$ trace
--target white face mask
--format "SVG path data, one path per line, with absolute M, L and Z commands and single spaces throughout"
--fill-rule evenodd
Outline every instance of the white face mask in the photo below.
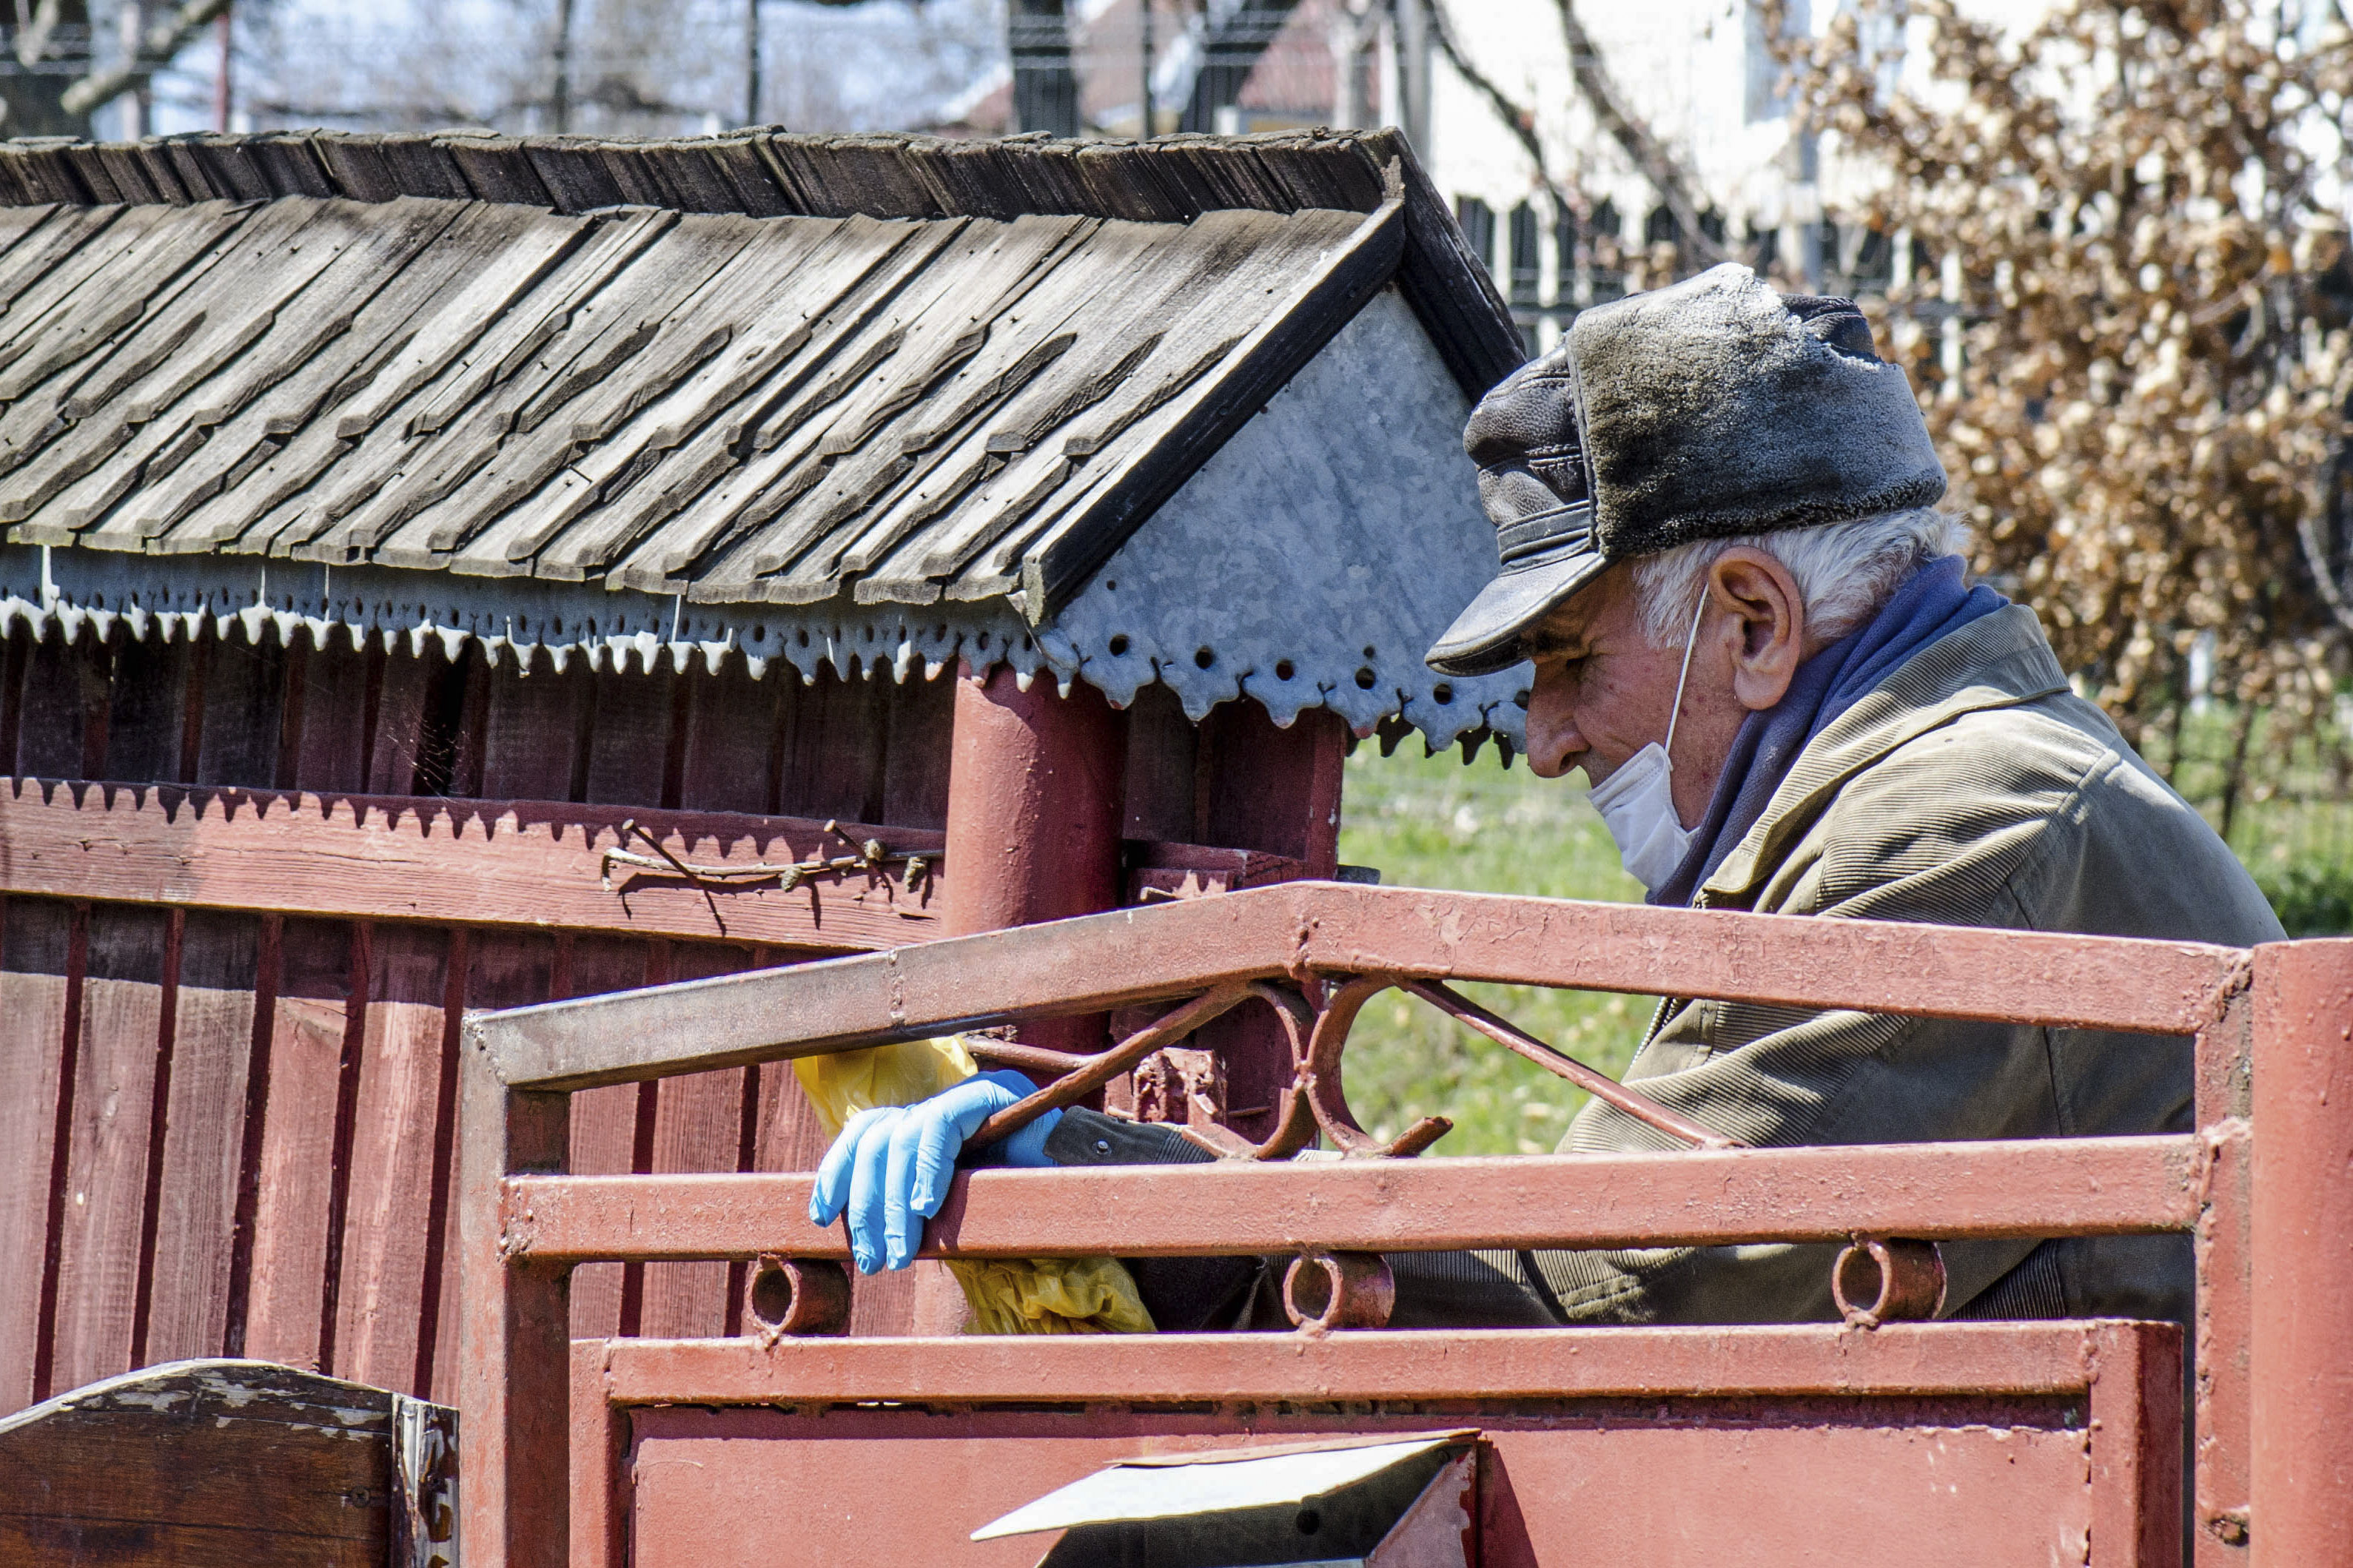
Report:
M 1592 788 L 1588 795 L 1619 848 L 1623 868 L 1652 893 L 1664 885 L 1683 861 L 1690 847 L 1693 833 L 1683 826 L 1673 800 L 1671 748 L 1698 628 L 1706 601 L 1703 593 L 1687 640 L 1664 744 L 1655 742 L 1645 745 L 1600 784 Z

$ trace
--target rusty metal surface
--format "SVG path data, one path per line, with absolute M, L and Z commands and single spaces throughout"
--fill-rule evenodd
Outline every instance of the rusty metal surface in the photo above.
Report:
M 1496 1014 L 1438 982 L 1407 981 L 1402 988 L 1482 1034 L 1633 1118 L 1699 1148 L 1731 1148 L 1737 1142 L 1635 1092 L 1522 1030 Z
M 2063 1394 L 2089 1387 L 2107 1336 L 2179 1331 L 2171 1325 L 2086 1321 L 1897 1323 L 1865 1331 L 1835 1325 L 1455 1331 L 1442 1333 L 1388 1330 L 1320 1335 L 1256 1333 L 800 1340 L 608 1341 L 604 1355 L 607 1400 L 620 1405 L 901 1401 L 1482 1400 L 1539 1393 L 1565 1397 L 1630 1397 Z
M 1311 973 L 1476 980 L 2167 1033 L 2193 1033 L 2220 1011 L 2244 960 L 2235 950 L 2188 943 L 1583 903 L 1540 899 L 1300 882 L 920 945 L 894 952 L 694 983 L 688 986 L 486 1015 L 470 1026 L 510 1084 L 565 1089 L 821 1052 L 1050 1015 L 1084 1014 L 1201 991 L 1220 983 Z M 960 890 L 986 882 L 988 850 L 959 841 L 952 815 L 948 850 Z M 697 1022 L 691 1035 L 673 1026 L 688 1007 Z
M 1947 1238 L 2186 1231 L 2198 1223 L 2207 1145 L 2186 1134 L 2108 1139 L 1317 1163 L 1223 1162 L 1208 1165 L 975 1171 L 959 1174 L 918 1256 L 980 1258 L 1093 1252 L 1136 1256 L 1517 1247 L 1701 1244 L 1734 1240 L 1843 1241 L 1857 1233 Z M 813 1176 L 802 1173 L 701 1175 L 523 1176 L 508 1184 L 504 1229 L 510 1257 L 567 1265 L 594 1259 L 849 1256 L 841 1227 L 816 1228 L 806 1217 Z
M 503 1244 L 500 1184 L 507 1173 L 561 1170 L 566 1157 L 570 1097 L 507 1089 L 478 1053 L 466 1052 L 460 1063 L 458 1232 L 462 1298 L 458 1402 L 464 1422 L 463 1484 L 460 1489 L 460 1538 L 466 1568 L 565 1568 L 568 1544 L 568 1394 L 571 1383 L 567 1272 L 509 1256 Z
M 843 1238 L 807 1225 L 807 1175 L 575 1177 L 555 1174 L 543 1124 L 570 1088 L 1159 1001 L 1187 1010 L 1256 993 L 1286 1015 L 1295 1076 L 1269 1145 L 1206 1136 L 1228 1159 L 1208 1165 L 966 1173 L 925 1235 L 924 1258 L 1350 1253 L 1485 1247 L 1850 1242 L 1849 1324 L 1728 1329 L 1337 1332 L 1350 1283 L 1291 1303 L 1308 1331 L 1291 1334 L 613 1342 L 577 1371 L 607 1415 L 597 1443 L 633 1426 L 638 1479 L 681 1405 L 787 1405 L 811 1422 L 846 1405 L 1068 1407 L 1092 1442 L 1136 1403 L 1199 1406 L 1204 1436 L 1264 1426 L 1261 1412 L 1324 1413 L 1357 1429 L 1387 1402 L 1482 1420 L 1532 1399 L 1712 1404 L 1663 1447 L 1644 1451 L 1620 1427 L 1556 1412 L 1529 1430 L 1599 1435 L 1513 1504 L 1527 1553 L 1591 1538 L 1560 1500 L 1638 1510 L 1666 1464 L 1709 1472 L 1762 1521 L 1786 1517 L 1810 1531 L 1750 1560 L 1801 1560 L 1833 1504 L 1773 1511 L 1826 1476 L 1886 1515 L 1910 1549 L 1946 1502 L 1958 1520 L 2035 1521 L 2040 1553 L 2010 1557 L 1982 1521 L 1955 1561 L 2059 1560 L 2146 1564 L 2179 1561 L 2181 1344 L 2169 1325 L 1891 1321 L 1934 1309 L 1935 1239 L 2196 1231 L 2200 1266 L 2197 1549 L 2201 1565 L 2242 1562 L 2251 1495 L 2254 1551 L 2278 1521 L 2307 1560 L 2353 1493 L 2353 1462 L 2328 1445 L 2353 1426 L 2338 1348 L 2352 1341 L 2353 1129 L 2332 1076 L 2353 1053 L 2353 942 L 2239 952 L 2190 945 L 1718 914 L 1301 883 L 969 938 L 761 977 L 476 1020 L 469 1068 L 466 1266 L 501 1281 L 469 1334 L 469 1376 L 505 1376 L 485 1430 L 505 1500 L 478 1520 L 495 1562 L 548 1561 L 530 1532 L 564 1518 L 534 1468 L 562 1413 L 560 1319 L 541 1310 L 571 1265 L 598 1258 L 841 1259 Z M 1369 1159 L 1297 1164 L 1265 1156 L 1311 1127 L 1355 1153 L 1381 1153 L 1347 1112 L 1338 1068 L 1348 1014 L 1398 980 L 1485 979 L 2198 1035 L 2199 1135 L 1421 1162 Z M 1997 1418 L 1883 1422 L 1864 1447 L 1773 1401 L 1968 1405 L 2043 1400 L 2053 1417 L 2020 1438 Z M 724 1561 L 712 1523 L 647 1534 L 669 1503 L 643 1491 L 634 1550 Z M 1670 1534 L 1682 1544 L 1623 1561 L 1716 1561 L 1722 1534 Z M 1104 1074 L 1104 1054 L 1033 1058 L 1065 1074 L 1064 1098 Z M 959 1475 L 1032 1447 L 974 1434 Z M 2273 1408 L 2298 1447 L 2247 1451 Z M 1942 1477 L 1938 1499 L 1907 1493 L 1915 1460 Z M 2277 1068 L 2248 1077 L 2244 1040 Z M 1489 1037 L 1519 1049 L 1518 1031 L 1493 1018 Z M 836 1474 L 843 1449 L 803 1457 Z M 757 1444 L 727 1474 L 770 1462 Z M 2330 1290 L 2317 1311 L 2281 1303 Z
M 2253 1189 L 2251 1047 L 2253 1036 L 2252 957 L 2242 963 L 2221 1014 L 2195 1037 L 2196 1121 L 2212 1150 L 2195 1245 L 2198 1274 L 2191 1436 L 2191 1545 L 2198 1568 L 2242 1568 L 2247 1560 L 2251 1512 L 2249 1335 L 2253 1308 L 2249 1237 Z
M 2251 1245 L 2251 1545 L 2257 1568 L 2346 1561 L 2353 1521 L 2353 940 L 2284 944 L 2256 949 L 2253 1096 L 2254 1141 Z
M 2195 1242 L 2198 1274 L 2193 1394 L 2194 1533 L 2192 1541 L 2199 1568 L 2232 1568 L 2245 1562 L 2250 1516 L 2250 1327 L 2253 1310 L 2249 1232 L 2253 1189 L 2253 1140 L 2251 1124 L 2236 1117 L 2207 1128 L 2203 1134 L 2212 1151 Z
M 1594 1409 L 1556 1404 L 1485 1410 L 1475 1520 L 1483 1568 L 1607 1563 L 1613 1568 L 1695 1568 L 1842 1561 L 1854 1553 L 1824 1546 L 1859 1540 L 1897 1543 L 1887 1558 L 1908 1568 L 2034 1568 L 2083 1561 L 2100 1493 L 2086 1479 L 2086 1452 L 2104 1446 L 2050 1402 L 1972 1401 L 1947 1407 L 1859 1408 L 1856 1402 Z M 639 1503 L 634 1531 L 635 1568 L 768 1568 L 788 1541 L 794 1561 L 850 1568 L 908 1563 L 968 1568 L 1030 1568 L 1045 1547 L 1041 1537 L 968 1543 L 971 1528 L 1115 1460 L 1340 1433 L 1415 1432 L 1432 1424 L 1426 1415 L 1227 1407 L 1197 1413 L 1109 1408 L 1089 1412 L 657 1410 L 640 1411 L 634 1456 Z
M 637 1564 L 751 1563 L 786 1539 L 810 1562 L 1028 1563 L 1039 1545 L 1009 1558 L 965 1542 L 970 1529 L 1114 1458 L 1231 1446 L 1318 1431 L 1365 1435 L 1426 1428 L 1438 1412 L 1474 1412 L 1487 1451 L 1479 1512 L 1484 1563 L 1534 1564 L 1606 1529 L 1613 1564 L 1716 1564 L 1736 1539 L 1743 1563 L 1819 1561 L 1825 1520 L 1900 1532 L 1904 1562 L 1983 1565 L 2086 1560 L 2151 1568 L 2179 1515 L 2163 1513 L 2168 1410 L 2178 1436 L 2179 1332 L 2169 1324 L 2067 1323 L 1523 1331 L 790 1342 L 766 1352 L 735 1342 L 609 1342 L 598 1348 L 605 1400 L 632 1413 Z M 909 1484 L 921 1484 L 925 1507 L 906 1509 Z
M 744 1300 L 744 1319 L 765 1341 L 786 1336 L 839 1335 L 849 1331 L 852 1292 L 847 1272 L 840 1264 L 830 1260 L 782 1258 L 768 1254 L 755 1260 L 746 1275 Z
M 608 1403 L 604 1396 L 604 1341 L 573 1341 L 569 1348 L 571 1439 L 568 1468 L 570 1479 L 569 1568 L 628 1568 L 632 1497 L 628 1459 L 630 1411 Z
M 1933 1320 L 1943 1311 L 1946 1298 L 1947 1272 L 1940 1250 L 1934 1241 L 1860 1237 L 1840 1252 L 1831 1269 L 1832 1300 L 1850 1327 L 1874 1328 L 1887 1322 Z
M 1395 1306 L 1395 1281 L 1387 1261 L 1377 1252 L 1313 1252 L 1293 1259 L 1286 1269 L 1282 1287 L 1283 1310 L 1294 1326 L 1313 1332 L 1339 1329 L 1378 1329 L 1388 1327 Z
M 2097 1568 L 2178 1568 L 2183 1562 L 2183 1338 L 2177 1325 L 2147 1325 L 2148 1331 L 2112 1334 L 2100 1345 L 2098 1373 L 2089 1391 L 2090 1459 L 2093 1501 L 2091 1534 Z
M 1155 1022 L 1037 1091 L 989 1116 L 965 1141 L 965 1148 L 979 1150 L 1012 1134 L 1049 1110 L 1074 1106 L 1163 1046 L 1175 1042 L 1247 999 L 1250 991 L 1244 985 L 1228 985 L 1170 1010 Z
M 1371 1136 L 1356 1121 L 1345 1101 L 1342 1054 L 1349 1030 L 1365 1003 L 1394 984 L 1388 976 L 1352 979 L 1337 987 L 1317 1016 L 1309 1043 L 1307 1061 L 1295 1076 L 1293 1096 L 1305 1100 L 1317 1124 L 1343 1155 L 1351 1158 L 1409 1157 L 1434 1142 L 1453 1128 L 1451 1121 L 1442 1117 L 1423 1117 L 1387 1143 Z

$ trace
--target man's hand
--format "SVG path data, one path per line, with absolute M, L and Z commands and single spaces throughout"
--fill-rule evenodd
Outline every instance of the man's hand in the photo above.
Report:
M 1016 1071 L 1001 1069 L 976 1074 L 913 1106 L 878 1108 L 860 1112 L 847 1123 L 820 1164 L 810 1207 L 811 1222 L 826 1227 L 847 1210 L 853 1258 L 860 1273 L 905 1268 L 913 1258 L 923 1221 L 936 1214 L 944 1200 L 961 1144 L 991 1115 L 1034 1092 L 1030 1080 Z M 1051 1110 L 1005 1140 L 1002 1147 L 1008 1164 L 1035 1167 L 1051 1164 L 1043 1146 L 1061 1113 Z

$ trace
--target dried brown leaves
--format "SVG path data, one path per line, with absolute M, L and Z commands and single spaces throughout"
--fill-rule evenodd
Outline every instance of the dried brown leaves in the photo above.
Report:
M 2352 171 L 2342 133 L 2353 77 L 2353 41 L 2333 19 L 2296 38 L 2243 4 L 2132 6 L 2082 0 L 2021 37 L 1962 17 L 1949 0 L 1928 0 L 1908 15 L 1915 54 L 1925 49 L 1925 83 L 1888 92 L 1893 71 L 1862 40 L 1890 35 L 1846 14 L 1826 37 L 1791 47 L 1799 100 L 1842 150 L 1881 163 L 1890 174 L 1873 221 L 1912 232 L 1917 266 L 1890 291 L 1883 339 L 1906 360 L 1978 542 L 1979 563 L 2039 610 L 2069 668 L 2082 671 L 2128 731 L 2180 700 L 2188 652 L 2202 632 L 2213 635 L 2216 693 L 2309 715 L 2345 664 L 2345 639 L 2299 551 L 2298 525 L 2317 509 L 2350 388 L 2346 324 L 2353 296 L 2343 222 L 2323 205 L 2343 198 Z M 1940 346 L 1951 306 L 1964 324 L 1962 370 L 1948 379 Z

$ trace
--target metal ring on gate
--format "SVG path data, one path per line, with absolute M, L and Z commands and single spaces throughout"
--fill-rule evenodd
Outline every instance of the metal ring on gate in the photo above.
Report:
M 847 1272 L 839 1262 L 762 1255 L 754 1264 L 747 1276 L 744 1302 L 745 1317 L 764 1342 L 772 1345 L 780 1338 L 840 1335 L 848 1331 L 852 1291 Z
M 1833 1300 L 1849 1326 L 1871 1328 L 1885 1322 L 1930 1320 L 1943 1309 L 1947 1278 L 1939 1247 L 1934 1241 L 1858 1237 L 1840 1252 L 1833 1265 L 1831 1279 Z
M 1285 1272 L 1282 1288 L 1284 1311 L 1295 1326 L 1312 1331 L 1342 1329 L 1387 1327 L 1395 1305 L 1395 1281 L 1387 1262 L 1379 1254 L 1343 1251 L 1307 1253 L 1294 1258 Z

